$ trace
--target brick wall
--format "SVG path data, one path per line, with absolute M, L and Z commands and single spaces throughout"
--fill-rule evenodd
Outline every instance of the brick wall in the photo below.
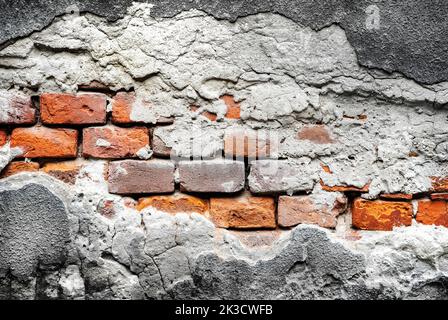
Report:
M 180 212 L 196 212 L 206 215 L 220 228 L 245 229 L 265 229 L 288 228 L 305 223 L 335 229 L 341 216 L 351 217 L 351 227 L 355 229 L 388 231 L 400 226 L 409 226 L 414 222 L 448 227 L 448 177 L 431 177 L 432 187 L 430 191 L 413 194 L 402 193 L 380 194 L 363 198 L 369 191 L 370 183 L 355 185 L 329 184 L 321 178 L 333 175 L 330 166 L 323 164 L 316 169 L 312 163 L 278 158 L 279 139 L 273 132 L 245 127 L 241 118 L 241 106 L 231 94 L 220 97 L 227 111 L 221 120 L 216 114 L 201 110 L 200 106 L 187 106 L 187 110 L 204 121 L 243 124 L 238 127 L 223 127 L 217 130 L 220 143 L 215 149 L 220 150 L 203 157 L 183 156 L 166 143 L 166 135 L 173 134 L 168 128 L 175 122 L 175 116 L 162 116 L 148 120 L 145 116 L 133 114 L 138 100 L 134 92 L 98 93 L 89 91 L 75 94 L 45 93 L 34 99 L 21 93 L 2 97 L 7 103 L 0 119 L 0 146 L 8 145 L 21 151 L 1 173 L 1 177 L 5 178 L 21 172 L 43 172 L 69 184 L 74 184 L 83 161 L 107 160 L 109 166 L 105 177 L 110 193 L 135 198 L 137 211 L 150 207 L 173 214 Z M 308 141 L 316 145 L 335 144 L 335 140 L 324 125 L 307 125 L 297 132 L 297 139 Z M 192 149 L 207 149 L 208 144 L 196 146 L 193 142 Z M 308 180 L 298 179 L 305 175 L 311 176 Z M 150 109 L 151 105 L 144 105 L 143 109 Z

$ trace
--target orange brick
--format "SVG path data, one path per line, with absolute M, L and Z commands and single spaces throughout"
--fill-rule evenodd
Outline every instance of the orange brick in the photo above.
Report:
M 380 198 L 384 199 L 399 200 L 412 200 L 413 196 L 412 194 L 396 193 L 392 193 L 394 194 L 382 194 L 381 193 Z
M 327 144 L 334 143 L 334 141 L 331 137 L 326 126 L 322 125 L 315 125 L 313 126 L 307 126 L 301 129 L 297 136 L 299 140 L 307 140 L 313 142 L 311 143 L 320 144 Z
M 11 147 L 17 147 L 23 150 L 22 156 L 26 158 L 73 158 L 77 156 L 77 149 L 78 133 L 76 130 L 68 129 L 55 129 L 43 127 L 33 127 L 31 128 L 20 128 L 14 129 L 11 135 Z
M 203 214 L 207 213 L 209 209 L 209 201 L 207 200 L 192 196 L 183 194 L 173 194 L 175 195 L 159 196 L 153 196 L 139 199 L 137 210 L 141 211 L 145 208 L 152 207 L 158 210 L 169 213 L 173 214 L 181 212 L 191 213 L 192 212 Z
M 432 189 L 431 191 L 440 193 L 443 192 L 448 192 L 448 177 L 431 177 L 432 185 Z
M 7 137 L 7 132 L 3 130 L 0 130 L 0 147 L 6 144 L 8 136 Z
M 256 197 L 245 194 L 239 197 L 225 198 L 210 198 L 210 214 L 214 223 L 217 227 L 245 229 L 262 228 L 276 228 L 275 207 L 275 203 L 273 198 L 269 197 Z
M 83 131 L 83 155 L 86 157 L 91 157 L 107 159 L 132 158 L 137 157 L 137 153 L 143 148 L 147 147 L 150 143 L 148 129 L 144 127 L 123 128 L 112 126 L 106 126 L 102 127 L 97 127 L 85 128 Z
M 46 93 L 41 95 L 40 100 L 40 105 L 42 122 L 46 124 L 104 124 L 106 121 L 106 96 L 102 94 L 91 93 L 83 94 L 70 94 Z
M 136 101 L 136 96 L 134 92 L 118 92 L 115 96 L 112 102 L 112 122 L 116 124 L 122 124 L 139 123 L 146 122 L 143 120 L 141 121 L 137 119 L 131 119 L 131 115 Z M 167 124 L 172 123 L 174 119 L 171 117 L 163 117 L 159 116 L 157 119 L 157 123 L 163 124 Z M 150 109 L 152 108 L 151 104 L 146 102 L 140 102 L 146 104 L 142 107 Z
M 433 193 L 435 194 L 431 194 L 430 196 L 432 200 L 448 200 L 448 193 Z
M 231 95 L 224 95 L 220 97 L 223 100 L 227 107 L 227 111 L 225 115 L 226 118 L 231 119 L 240 119 L 241 113 L 241 109 L 240 104 L 235 101 L 233 96 Z
M 82 166 L 82 161 L 74 160 L 76 161 L 67 161 L 63 162 L 47 163 L 42 167 L 41 171 L 42 171 L 64 182 L 69 184 L 73 184 L 76 182 L 76 178 Z
M 323 181 L 321 180 L 320 179 L 320 183 L 323 190 L 330 192 L 356 192 L 365 193 L 369 191 L 369 189 L 370 183 L 361 188 L 353 186 L 329 186 L 325 185 Z
M 352 213 L 352 223 L 354 227 L 364 230 L 377 230 L 390 231 L 394 227 L 411 225 L 413 212 L 412 204 L 408 202 L 386 201 L 377 200 L 373 201 L 358 198 L 353 202 Z
M 418 202 L 418 209 L 416 219 L 418 222 L 429 225 L 435 225 L 448 227 L 448 207 L 446 201 L 439 200 L 435 201 L 427 200 L 422 200 Z
M 274 151 L 275 147 L 268 137 L 266 137 L 264 132 L 259 132 L 240 128 L 238 129 L 234 129 L 226 130 L 224 138 L 224 151 L 226 156 L 242 158 L 242 157 L 246 157 L 254 159 L 270 157 Z
M 11 176 L 21 172 L 31 172 L 38 171 L 39 169 L 39 163 L 32 162 L 18 161 L 14 161 L 16 162 L 11 162 L 2 172 L 0 176 L 3 178 Z

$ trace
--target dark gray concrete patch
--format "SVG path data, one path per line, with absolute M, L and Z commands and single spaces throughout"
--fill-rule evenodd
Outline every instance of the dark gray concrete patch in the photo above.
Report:
M 338 24 L 346 30 L 348 38 L 356 51 L 359 63 L 365 67 L 382 69 L 389 72 L 397 71 L 421 83 L 431 84 L 448 80 L 448 8 L 448 2 L 441 0 L 420 1 L 416 0 L 403 1 L 399 0 L 323 0 L 252 0 L 248 1 L 226 0 L 138 0 L 154 4 L 152 15 L 158 17 L 171 17 L 183 11 L 191 9 L 200 9 L 217 18 L 233 21 L 237 18 L 262 12 L 278 13 L 299 23 L 317 30 L 334 23 Z M 71 11 L 76 4 L 80 12 L 89 12 L 114 20 L 123 17 L 133 0 L 94 0 L 90 1 L 70 0 L 0 0 L 0 45 L 16 38 L 25 36 L 48 25 L 56 16 Z M 380 18 L 378 28 L 367 28 L 369 19 L 377 7 Z
M 10 272 L 15 278 L 24 279 L 32 275 L 38 265 L 43 268 L 48 268 L 59 265 L 65 261 L 66 255 L 66 246 L 69 239 L 69 224 L 67 214 L 63 202 L 46 188 L 37 184 L 30 184 L 20 189 L 0 192 L 0 275 Z

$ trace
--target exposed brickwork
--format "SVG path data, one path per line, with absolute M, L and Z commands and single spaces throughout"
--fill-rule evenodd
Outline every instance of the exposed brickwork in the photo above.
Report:
M 39 163 L 34 162 L 20 161 L 14 161 L 9 164 L 0 174 L 0 178 L 4 178 L 23 172 L 34 172 L 39 170 Z
M 380 198 L 384 199 L 397 200 L 411 200 L 413 199 L 413 195 L 411 194 L 396 193 L 392 194 L 382 194 L 381 193 Z
M 23 152 L 22 156 L 26 158 L 75 158 L 77 155 L 77 151 L 78 131 L 71 129 L 67 129 L 40 127 L 33 127 L 31 128 L 20 128 L 14 129 L 11 135 L 11 147 L 16 148 L 21 148 Z
M 168 147 L 163 141 L 157 134 L 153 134 L 152 139 L 152 149 L 155 156 L 161 157 L 165 158 L 170 157 L 172 149 L 173 148 Z
M 367 184 L 361 188 L 360 187 L 352 186 L 345 186 L 341 185 L 335 186 L 331 186 L 325 185 L 325 184 L 321 179 L 320 183 L 323 190 L 330 192 L 354 192 L 365 193 L 369 191 L 369 185 L 371 184 Z
M 232 157 L 241 158 L 245 157 L 253 159 L 266 158 L 271 156 L 275 152 L 276 148 L 264 132 L 259 132 L 252 130 L 247 130 L 240 128 L 227 130 L 225 133 L 224 140 L 224 150 L 226 157 Z
M 341 213 L 345 211 L 347 204 L 346 196 L 340 195 L 332 203 L 320 204 L 316 204 L 311 196 L 280 196 L 278 204 L 278 222 L 281 227 L 291 227 L 303 223 L 320 225 L 318 226 L 329 228 L 335 228 L 337 223 L 337 218 Z
M 6 144 L 8 139 L 8 136 L 6 131 L 4 130 L 0 130 L 0 147 Z
M 104 124 L 106 121 L 106 96 L 102 94 L 68 94 L 46 93 L 41 95 L 40 100 L 41 119 L 44 124 L 69 124 L 78 125 L 82 124 L 86 125 L 91 124 Z
M 334 141 L 331 137 L 329 132 L 326 126 L 320 125 L 317 125 L 313 126 L 308 126 L 301 129 L 297 135 L 298 139 L 303 140 L 307 140 L 313 143 L 318 144 L 325 144 L 334 143 Z
M 365 230 L 379 230 L 390 231 L 394 227 L 411 225 L 413 212 L 412 204 L 408 202 L 388 201 L 375 200 L 375 201 L 360 199 L 362 198 L 358 198 L 353 202 L 352 213 L 352 223 L 354 227 Z
M 435 192 L 439 193 L 444 192 L 448 192 L 448 177 L 431 177 L 432 185 L 432 191 Z
M 243 189 L 245 180 L 245 174 L 244 163 L 239 161 L 223 160 L 206 160 L 204 161 L 181 161 L 179 164 L 179 173 L 181 190 L 189 192 L 227 193 L 232 193 L 240 191 Z
M 138 156 L 139 151 L 148 146 L 150 142 L 147 128 L 142 127 L 122 128 L 114 126 L 107 126 L 103 127 L 94 127 L 83 129 L 83 155 L 86 157 L 90 157 L 106 159 L 134 158 Z
M 228 228 L 248 229 L 259 228 L 275 228 L 276 224 L 275 219 L 275 203 L 273 198 L 267 197 L 255 197 L 246 194 L 236 198 L 211 198 L 210 203 L 210 214 L 214 223 L 219 227 Z
M 207 213 L 209 209 L 209 200 L 200 198 L 194 196 L 183 194 L 178 194 L 163 196 L 155 196 L 143 198 L 139 199 L 137 207 L 137 210 L 143 210 L 144 208 L 151 207 L 161 211 L 173 214 L 181 212 L 190 213 L 194 212 L 198 213 L 203 214 Z
M 433 200 L 447 200 L 448 202 L 448 193 L 434 193 L 430 195 L 430 198 Z
M 144 118 L 140 119 L 139 116 L 141 116 L 138 109 L 151 110 L 152 106 L 149 102 L 143 101 L 138 100 L 134 92 L 118 92 L 115 96 L 112 102 L 112 122 L 116 124 L 120 124 L 143 123 L 148 121 Z M 173 122 L 173 117 L 168 117 L 156 116 L 155 122 L 161 124 L 168 124 Z M 145 113 L 149 111 L 145 111 Z
M 80 171 L 82 167 L 82 163 L 79 161 L 68 161 L 64 162 L 46 163 L 41 170 L 42 171 L 66 183 L 73 184 L 76 182 L 76 178 Z
M 429 225 L 435 225 L 448 227 L 448 209 L 447 202 L 442 200 L 430 201 L 432 200 L 422 200 L 418 202 L 418 209 L 416 219 L 418 222 Z
M 224 95 L 220 98 L 223 100 L 227 107 L 227 111 L 225 115 L 226 118 L 231 119 L 240 119 L 241 115 L 241 108 L 240 104 L 235 101 L 233 96 L 229 95 Z
M 0 93 L 0 124 L 10 125 L 25 124 L 34 124 L 36 121 L 35 113 L 35 109 L 32 103 L 31 97 L 23 95 L 19 95 L 11 93 Z
M 169 193 L 174 192 L 174 165 L 171 161 L 157 160 L 144 161 L 134 160 L 125 160 L 121 161 L 111 162 L 109 166 L 109 176 L 108 174 L 109 190 L 111 193 L 122 194 Z

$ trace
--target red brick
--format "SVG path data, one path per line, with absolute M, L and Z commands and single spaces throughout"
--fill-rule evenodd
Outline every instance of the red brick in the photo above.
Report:
M 70 161 L 51 163 L 47 163 L 42 167 L 41 171 L 42 171 L 64 182 L 69 184 L 73 184 L 76 182 L 76 178 L 80 171 L 82 167 L 82 161 L 76 160 L 74 161 Z
M 200 198 L 184 194 L 177 193 L 173 195 L 159 196 L 153 196 L 139 199 L 137 210 L 141 211 L 142 210 L 148 207 L 152 207 L 160 211 L 169 213 L 174 214 L 181 212 L 190 213 L 194 212 L 198 213 L 203 214 L 207 213 L 209 209 L 209 201 L 205 199 Z
M 35 109 L 32 103 L 31 97 L 20 94 L 16 94 L 8 92 L 6 93 L 2 92 L 4 93 L 0 93 L 0 124 L 12 125 L 13 124 L 33 124 L 36 122 L 35 113 Z
M 102 94 L 89 93 L 83 94 L 70 94 L 46 93 L 41 95 L 40 100 L 41 118 L 43 123 L 48 124 L 71 124 L 75 125 L 82 124 L 104 124 L 106 121 L 106 96 Z
M 413 199 L 413 195 L 411 194 L 398 193 L 394 193 L 392 194 L 382 194 L 381 193 L 380 198 L 384 199 L 399 200 L 411 200 Z
M 418 207 L 416 219 L 418 222 L 429 225 L 435 225 L 448 227 L 448 207 L 446 201 L 439 200 L 435 201 L 427 200 L 422 200 L 418 202 Z
M 174 165 L 171 161 L 159 160 L 142 161 L 132 160 L 111 162 L 109 166 L 109 173 L 108 180 L 110 193 L 121 194 L 148 194 L 169 193 L 174 192 Z
M 226 198 L 210 198 L 210 214 L 213 221 L 217 227 L 228 228 L 248 229 L 261 228 L 276 228 L 275 207 L 275 203 L 273 198 L 269 197 L 256 197 L 245 194 L 238 197 Z
M 134 92 L 118 92 L 115 96 L 112 102 L 112 122 L 118 124 L 142 123 L 147 122 L 143 119 L 131 119 L 132 111 L 135 106 L 137 97 Z M 154 115 L 157 117 L 157 123 L 164 124 L 168 124 L 173 123 L 174 120 L 173 117 L 166 117 Z M 145 104 L 141 108 L 146 108 L 150 110 L 152 106 L 150 103 L 142 101 L 141 104 Z
M 42 127 L 33 127 L 31 128 L 20 128 L 14 129 L 11 135 L 11 147 L 17 147 L 23 150 L 22 156 L 26 158 L 73 158 L 77 156 L 77 149 L 78 133 L 76 130 L 68 129 L 57 129 Z
M 232 193 L 240 191 L 244 188 L 245 176 L 244 162 L 227 160 L 206 160 L 202 161 L 183 161 L 179 162 L 179 166 L 180 186 L 182 191 L 193 192 L 228 193 Z
M 267 137 L 265 132 L 260 132 L 252 130 L 247 130 L 240 128 L 236 129 L 226 130 L 224 138 L 224 150 L 226 157 L 234 157 L 239 158 L 246 157 L 254 159 L 266 158 L 274 155 L 277 146 Z
M 22 172 L 34 172 L 39 170 L 39 163 L 31 162 L 19 161 L 16 161 L 12 162 L 2 171 L 0 176 L 1 178 L 5 178 Z
M 448 200 L 448 193 L 433 193 L 435 194 L 431 194 L 430 196 L 432 200 Z
M 241 109 L 240 104 L 235 101 L 233 96 L 231 95 L 224 95 L 220 97 L 223 100 L 227 107 L 227 111 L 225 115 L 226 118 L 231 119 L 240 119 Z
M 278 222 L 281 227 L 291 227 L 300 224 L 314 224 L 328 228 L 335 228 L 337 223 L 337 217 L 346 210 L 347 202 L 346 196 L 341 195 L 335 199 L 333 203 L 323 204 L 316 204 L 312 196 L 280 196 L 278 206 Z
M 0 147 L 6 144 L 8 137 L 7 132 L 3 130 L 0 130 Z
M 386 201 L 376 200 L 372 201 L 358 198 L 353 202 L 352 213 L 352 223 L 354 227 L 364 230 L 378 230 L 389 231 L 393 229 L 393 227 L 404 226 L 410 226 L 412 222 L 413 209 L 411 202 Z
M 432 189 L 431 191 L 439 193 L 448 192 L 448 177 L 431 177 L 432 185 Z
M 155 156 L 167 158 L 171 155 L 172 148 L 168 147 L 160 137 L 154 132 L 152 138 L 152 149 Z
M 106 159 L 133 158 L 138 156 L 137 154 L 142 148 L 146 148 L 150 144 L 148 130 L 149 129 L 142 127 L 123 128 L 112 126 L 105 126 L 103 127 L 99 127 L 85 128 L 83 131 L 83 155 L 86 157 L 90 157 Z
M 331 186 L 325 185 L 325 184 L 321 179 L 320 182 L 321 186 L 324 191 L 333 192 L 357 192 L 364 193 L 369 192 L 370 183 L 367 184 L 361 188 L 353 186 L 345 186 L 341 185 L 339 186 Z
M 315 125 L 313 126 L 307 126 L 301 129 L 301 130 L 298 134 L 298 139 L 301 140 L 307 140 L 313 142 L 311 143 L 320 144 L 327 144 L 334 143 L 334 141 L 331 137 L 326 126 L 322 125 Z

